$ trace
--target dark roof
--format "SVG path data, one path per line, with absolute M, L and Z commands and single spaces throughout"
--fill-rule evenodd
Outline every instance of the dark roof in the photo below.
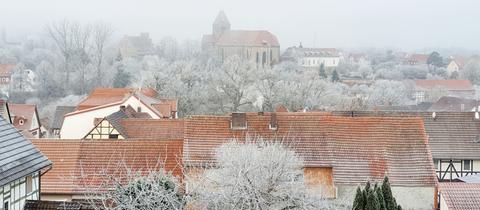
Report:
M 0 187 L 17 179 L 21 178 L 50 166 L 51 166 L 51 162 L 29 141 L 22 136 L 13 126 L 2 118 L 0 118 Z
M 57 106 L 56 110 L 55 111 L 54 117 L 50 127 L 52 128 L 50 129 L 60 129 L 63 123 L 65 113 L 66 114 L 74 111 L 76 107 L 74 106 Z
M 24 210 L 93 210 L 93 208 L 88 207 L 88 206 L 85 202 L 65 201 L 55 201 L 35 200 L 27 200 L 25 203 Z
M 414 81 L 415 85 L 415 89 L 418 90 L 426 90 L 428 91 L 433 90 L 437 90 L 440 88 L 444 88 L 445 90 L 452 91 L 473 91 L 475 90 L 472 84 L 469 80 L 416 80 Z
M 447 96 L 443 96 L 428 109 L 428 111 L 453 111 L 458 112 L 469 111 L 473 111 L 476 107 L 480 105 L 480 104 L 477 100 L 473 99 L 468 99 L 457 97 Z
M 468 183 L 475 183 L 480 184 L 480 174 L 471 174 L 473 175 L 463 176 L 465 177 L 460 177 L 454 180 L 463 182 Z
M 304 160 L 306 167 L 333 167 L 333 179 L 336 184 L 355 186 L 368 180 L 381 181 L 386 174 L 390 177 L 392 185 L 399 186 L 435 186 L 436 180 L 433 163 L 427 144 L 427 139 L 421 118 L 370 117 L 356 118 L 332 116 L 328 113 L 317 112 L 297 113 L 268 113 L 246 113 L 246 120 L 247 128 L 243 130 L 231 130 L 231 116 L 195 116 L 185 119 L 184 144 L 184 166 L 198 166 L 214 160 L 214 152 L 217 147 L 233 138 L 242 140 L 249 136 L 261 136 L 267 139 L 279 139 L 291 146 Z M 271 118 L 276 119 L 277 129 L 269 129 Z
M 132 118 L 149 119 L 151 118 L 149 114 L 141 112 L 137 112 L 129 105 L 122 110 L 122 109 L 118 111 L 107 116 L 106 119 L 120 134 L 126 138 L 128 137 L 124 127 L 121 122 L 123 121 L 121 120 Z
M 352 115 L 356 117 L 375 116 L 400 117 L 404 118 L 409 117 L 422 117 L 424 124 L 433 158 L 444 159 L 480 159 L 480 120 L 475 119 L 475 112 L 435 112 L 436 117 L 433 120 L 432 112 L 399 112 L 377 111 L 355 111 Z M 333 115 L 347 116 L 351 116 L 353 112 L 332 112 Z

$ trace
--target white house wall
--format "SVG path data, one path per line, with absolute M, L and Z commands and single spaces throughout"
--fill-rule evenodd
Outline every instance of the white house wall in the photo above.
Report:
M 25 177 L 14 181 L 7 185 L 0 187 L 0 209 L 5 209 L 5 205 L 7 201 L 9 205 L 9 210 L 22 210 L 24 206 L 26 200 L 35 200 L 39 199 L 39 178 L 38 173 L 32 174 L 32 188 L 31 192 L 27 193 L 26 181 Z
M 148 113 L 151 117 L 155 119 L 160 119 L 155 113 L 142 103 L 135 97 L 131 96 L 131 97 L 121 104 L 101 108 L 92 110 L 77 114 L 65 116 L 60 133 L 60 138 L 65 139 L 80 139 L 84 137 L 94 128 L 94 118 L 102 118 L 120 110 L 120 106 L 126 106 L 130 105 L 137 111 L 139 106 L 142 112 Z
M 340 61 L 340 57 L 304 57 L 299 60 L 299 65 L 306 67 L 320 67 L 320 64 L 323 63 L 325 67 L 337 67 Z
M 434 209 L 435 187 L 406 187 L 392 186 L 392 192 L 398 204 L 402 206 L 402 209 L 429 210 Z M 345 200 L 352 204 L 356 191 L 356 186 L 337 186 L 337 198 Z

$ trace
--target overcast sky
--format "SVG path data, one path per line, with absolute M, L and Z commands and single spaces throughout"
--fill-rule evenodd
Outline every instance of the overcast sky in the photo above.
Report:
M 164 36 L 173 36 L 179 41 L 187 39 L 200 39 L 203 34 L 211 32 L 211 25 L 219 10 L 225 10 L 233 29 L 263 29 L 268 30 L 277 36 L 283 49 L 301 42 L 306 46 L 327 47 L 394 47 L 406 49 L 415 49 L 429 47 L 480 49 L 480 1 L 476 0 L 331 0 L 241 0 L 235 1 L 217 0 L 49 0 L 0 0 L 0 28 L 5 28 L 10 35 L 41 33 L 44 25 L 50 22 L 63 19 L 76 20 L 83 22 L 105 21 L 112 24 L 118 36 L 128 34 L 132 35 L 142 32 L 150 32 L 151 36 L 157 40 Z

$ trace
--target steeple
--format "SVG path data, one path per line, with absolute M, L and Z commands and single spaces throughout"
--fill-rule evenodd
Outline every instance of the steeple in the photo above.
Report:
M 226 15 L 223 10 L 219 12 L 213 24 L 213 35 L 217 38 L 224 32 L 230 30 L 230 23 Z

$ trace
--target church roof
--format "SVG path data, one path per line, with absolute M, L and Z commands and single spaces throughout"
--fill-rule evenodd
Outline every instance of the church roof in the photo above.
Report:
M 231 30 L 229 31 L 225 31 L 219 38 L 216 43 L 216 45 L 223 46 L 261 46 L 265 45 L 272 46 L 280 46 L 277 37 L 268 31 L 264 30 Z

